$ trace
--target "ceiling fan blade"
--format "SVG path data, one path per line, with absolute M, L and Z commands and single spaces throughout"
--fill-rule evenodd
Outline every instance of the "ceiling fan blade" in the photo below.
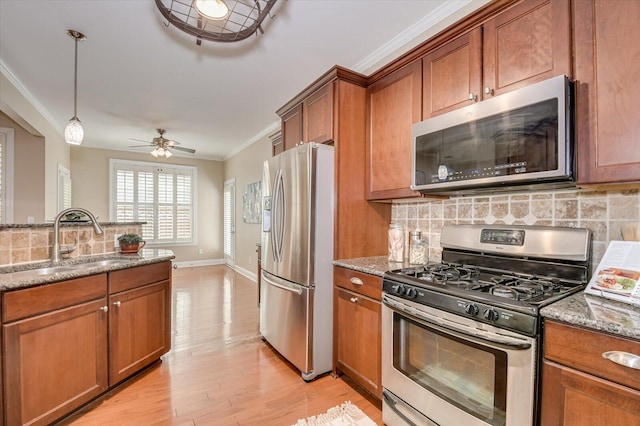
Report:
M 146 143 L 152 145 L 153 145 L 153 142 L 150 141 L 137 139 L 133 138 L 129 138 L 129 140 L 134 141 Z
M 147 147 L 156 146 L 153 144 L 148 144 L 144 145 L 141 145 L 129 146 L 129 148 L 134 148 Z
M 175 146 L 171 148 L 173 149 L 182 151 L 184 152 L 193 153 L 197 152 L 193 149 L 181 147 Z

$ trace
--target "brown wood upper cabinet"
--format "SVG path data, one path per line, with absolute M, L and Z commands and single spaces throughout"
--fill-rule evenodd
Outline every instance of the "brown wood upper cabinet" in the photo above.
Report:
M 638 76 L 640 61 L 636 40 L 640 39 L 640 27 L 637 22 L 640 15 L 640 2 L 620 0 L 582 0 L 574 2 L 574 36 L 577 119 L 576 139 L 579 145 L 578 156 L 578 184 L 583 185 L 640 182 L 640 152 L 638 148 L 640 97 L 640 87 Z
M 569 0 L 528 0 L 521 2 L 489 19 L 480 27 L 476 28 L 433 50 L 423 57 L 423 120 L 558 75 L 571 76 L 571 61 L 570 48 L 571 34 Z
M 282 130 L 283 146 L 284 150 L 294 147 L 301 142 L 309 142 L 326 143 L 334 140 L 333 127 L 333 93 L 334 83 L 330 81 L 303 100 L 303 101 L 281 115 L 282 123 Z
M 367 141 L 367 169 L 366 178 L 367 200 L 373 200 L 413 197 L 421 195 L 409 188 L 411 181 L 412 125 L 420 121 L 421 117 L 422 63 L 418 60 L 386 76 L 369 86 L 367 97 L 368 108 Z

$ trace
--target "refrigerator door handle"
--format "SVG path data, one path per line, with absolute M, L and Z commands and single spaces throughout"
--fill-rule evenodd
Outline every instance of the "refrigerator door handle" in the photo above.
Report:
M 282 261 L 282 256 L 284 233 L 285 207 L 283 173 L 281 169 L 276 172 L 274 190 L 276 211 L 274 221 L 277 225 L 275 230 L 274 239 L 276 240 L 277 258 L 278 262 Z
M 270 279 L 263 273 L 262 275 L 262 279 L 268 284 L 283 290 L 287 291 L 301 295 L 302 293 L 302 288 L 299 286 L 290 286 L 281 284 L 274 281 Z
M 276 262 L 280 262 L 280 252 L 278 239 L 279 231 L 279 213 L 280 207 L 278 194 L 281 181 L 280 178 L 281 170 L 277 170 L 274 177 L 273 188 L 272 206 L 271 229 L 271 245 L 272 249 L 273 257 Z

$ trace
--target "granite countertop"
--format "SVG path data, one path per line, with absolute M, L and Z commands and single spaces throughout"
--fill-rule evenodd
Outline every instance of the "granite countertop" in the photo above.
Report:
M 543 317 L 557 321 L 619 336 L 640 340 L 640 308 L 627 304 L 586 294 L 580 292 L 562 299 L 541 309 L 540 313 Z M 334 260 L 333 265 L 381 277 L 387 271 L 409 266 L 408 263 L 389 263 L 387 256 L 368 257 Z
M 640 340 L 640 308 L 628 304 L 590 295 L 580 292 L 562 299 L 541 309 L 540 312 L 543 317 L 565 323 L 611 334 L 621 337 L 625 337 Z
M 334 260 L 333 265 L 373 275 L 382 276 L 387 271 L 404 267 L 409 267 L 408 263 L 389 262 L 387 256 L 375 256 L 373 257 L 367 257 L 346 259 Z
M 0 267 L 0 291 L 19 289 L 92 275 L 149 264 L 157 263 L 175 258 L 171 250 L 149 248 L 141 250 L 134 254 L 128 254 L 114 253 L 96 256 L 89 256 L 64 260 L 54 266 L 51 262 L 24 264 Z M 117 260 L 122 261 L 114 264 L 99 265 L 74 269 L 74 266 L 104 260 Z M 46 274 L 37 274 L 36 269 L 47 267 L 69 267 L 68 270 Z

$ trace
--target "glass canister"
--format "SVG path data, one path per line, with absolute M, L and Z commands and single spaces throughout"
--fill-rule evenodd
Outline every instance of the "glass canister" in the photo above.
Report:
M 425 241 L 421 237 L 421 232 L 417 230 L 410 232 L 409 251 L 409 263 L 416 265 L 423 265 L 427 263 L 427 246 Z
M 393 222 L 389 224 L 388 235 L 388 258 L 389 262 L 403 262 L 404 248 L 404 227 L 399 223 Z

